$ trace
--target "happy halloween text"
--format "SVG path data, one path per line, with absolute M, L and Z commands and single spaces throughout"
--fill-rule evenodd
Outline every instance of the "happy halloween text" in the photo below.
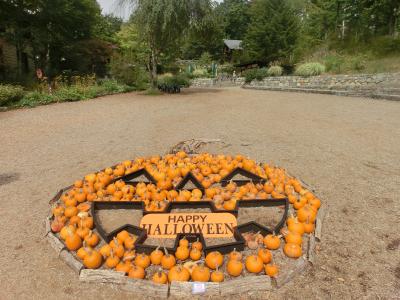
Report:
M 232 237 L 233 235 L 234 228 L 237 224 L 236 219 L 233 215 L 224 213 L 176 213 L 174 214 L 152 214 L 144 216 L 140 224 L 142 228 L 146 229 L 148 236 L 153 237 L 173 237 L 180 233 L 190 234 L 197 233 L 202 233 L 204 237 Z

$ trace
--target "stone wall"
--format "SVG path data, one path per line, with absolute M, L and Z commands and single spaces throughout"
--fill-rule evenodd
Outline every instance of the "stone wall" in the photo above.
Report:
M 400 88 L 400 73 L 387 73 L 383 74 L 370 74 L 348 75 L 327 75 L 306 77 L 294 76 L 268 77 L 261 81 L 253 81 L 247 86 L 252 87 L 288 88 L 302 88 L 334 90 L 375 90 L 393 88 Z
M 192 80 L 191 86 L 194 87 L 213 87 L 234 86 L 242 86 L 244 83 L 244 79 L 243 77 L 239 77 L 234 80 L 229 79 L 227 80 L 223 80 L 212 78 L 197 78 Z
M 331 94 L 345 96 L 362 96 L 376 98 L 380 98 L 392 100 L 400 100 L 400 73 L 382 73 L 380 74 L 367 74 L 345 75 L 326 75 L 306 77 L 292 76 L 268 77 L 261 81 L 253 81 L 249 84 L 245 84 L 243 77 L 238 77 L 235 81 L 231 80 L 223 80 L 207 78 L 199 78 L 192 81 L 192 86 L 197 87 L 213 87 L 236 86 L 242 86 L 249 89 L 254 89 L 316 93 Z

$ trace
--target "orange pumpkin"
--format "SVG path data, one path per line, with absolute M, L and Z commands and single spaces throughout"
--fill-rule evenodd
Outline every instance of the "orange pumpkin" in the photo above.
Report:
M 274 235 L 270 234 L 269 234 L 264 237 L 263 242 L 266 248 L 271 250 L 275 250 L 279 248 L 280 246 L 280 240 L 279 236 Z
M 253 255 L 251 255 L 246 258 L 245 263 L 246 269 L 251 273 L 258 273 L 262 271 L 264 265 L 262 260 L 259 256 Z
M 144 279 L 145 277 L 145 270 L 141 266 L 133 265 L 128 274 L 128 277 L 136 279 Z
M 300 246 L 296 244 L 288 243 L 284 245 L 284 252 L 286 256 L 293 258 L 299 258 L 302 254 L 302 250 Z
M 203 265 L 198 265 L 193 268 L 191 276 L 193 281 L 206 282 L 208 282 L 210 279 L 210 269 L 207 267 Z
M 224 274 L 221 270 L 220 272 L 217 268 L 217 270 L 211 273 L 211 277 L 210 277 L 212 282 L 223 282 L 224 280 Z
M 150 265 L 151 261 L 149 256 L 144 253 L 140 253 L 142 254 L 138 254 L 135 258 L 135 265 L 142 267 L 144 269 L 145 269 Z
M 272 259 L 272 255 L 270 251 L 266 249 L 259 249 L 257 253 L 258 257 L 260 257 L 264 264 L 265 263 L 269 263 Z
M 277 275 L 279 271 L 278 267 L 274 264 L 267 264 L 264 269 L 266 274 L 271 277 L 276 277 L 276 275 Z
M 223 263 L 223 255 L 217 251 L 212 251 L 214 252 L 210 252 L 206 257 L 205 261 L 207 266 L 210 268 L 214 270 L 221 266 Z
M 103 258 L 102 260 L 102 256 L 98 251 L 94 250 L 89 250 L 84 258 L 83 263 L 85 267 L 91 269 L 95 269 L 99 268 L 102 264 Z
M 150 257 L 151 263 L 154 265 L 160 265 L 161 263 L 162 258 L 164 255 L 164 254 L 160 249 L 159 251 L 159 247 L 156 248 L 156 249 L 151 252 Z
M 232 259 L 230 260 L 229 260 L 226 266 L 226 271 L 227 271 L 229 275 L 236 277 L 240 275 L 241 274 L 243 269 L 243 265 L 241 261 L 240 260 Z
M 168 273 L 168 278 L 169 282 L 176 281 L 188 281 L 190 278 L 190 272 L 184 267 L 180 265 L 176 265 L 178 266 L 173 266 Z
M 168 278 L 166 274 L 160 269 L 153 275 L 152 280 L 154 283 L 161 284 L 166 284 L 168 282 Z

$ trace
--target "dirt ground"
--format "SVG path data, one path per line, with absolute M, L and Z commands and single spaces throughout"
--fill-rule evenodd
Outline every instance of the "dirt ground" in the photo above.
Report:
M 328 204 L 329 212 L 324 222 L 322 242 L 313 268 L 277 291 L 257 297 L 273 299 L 400 299 L 400 200 L 399 196 L 400 176 L 400 102 L 322 95 L 259 91 L 228 88 L 211 90 L 188 90 L 179 95 L 146 96 L 133 93 L 106 97 L 77 103 L 65 103 L 0 113 L 0 250 L 0 299 L 111 299 L 136 298 L 108 285 L 81 284 L 74 272 L 61 260 L 43 237 L 43 221 L 48 212 L 48 200 L 61 188 L 88 173 L 140 155 L 163 153 L 172 145 L 190 138 L 222 139 L 226 144 L 225 153 L 242 153 L 260 161 L 271 162 L 284 167 L 314 187 L 324 204 Z

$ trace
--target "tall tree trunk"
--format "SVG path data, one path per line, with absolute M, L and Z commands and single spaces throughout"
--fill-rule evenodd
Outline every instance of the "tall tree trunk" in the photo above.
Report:
M 151 83 L 151 87 L 155 89 L 157 88 L 157 60 L 155 50 L 156 49 L 152 49 L 151 52 L 151 66 L 150 73 Z

